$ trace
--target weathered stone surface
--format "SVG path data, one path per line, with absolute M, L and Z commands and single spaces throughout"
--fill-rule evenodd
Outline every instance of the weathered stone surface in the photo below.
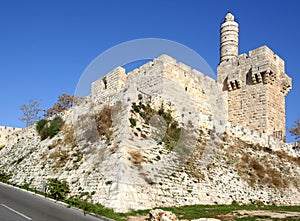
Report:
M 6 145 L 6 141 L 9 137 L 12 134 L 22 130 L 21 128 L 10 127 L 4 126 L 0 126 L 0 146 L 5 145 Z
M 175 214 L 171 213 L 173 212 L 166 211 L 159 209 L 154 209 L 156 210 L 152 210 L 149 212 L 148 219 L 150 221 L 178 221 L 178 219 Z

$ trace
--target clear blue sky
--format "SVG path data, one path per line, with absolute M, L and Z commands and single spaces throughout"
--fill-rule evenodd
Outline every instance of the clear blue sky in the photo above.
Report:
M 31 99 L 41 100 L 43 109 L 49 108 L 62 93 L 73 94 L 77 83 L 81 75 L 87 66 L 93 59 L 106 50 L 122 42 L 140 38 L 163 38 L 178 42 L 191 48 L 201 55 L 215 71 L 219 61 L 219 25 L 228 11 L 232 11 L 240 25 L 240 43 L 239 52 L 243 53 L 266 44 L 282 58 L 286 61 L 286 71 L 293 79 L 293 88 L 287 97 L 287 125 L 289 129 L 295 120 L 300 117 L 299 105 L 300 85 L 300 43 L 300 1 L 295 0 L 285 1 L 231 1 L 217 0 L 203 1 L 197 0 L 173 1 L 162 0 L 143 1 L 139 0 L 117 1 L 84 0 L 72 1 L 53 0 L 35 1 L 12 1 L 0 1 L 0 72 L 1 76 L 0 99 L 0 125 L 24 127 L 24 123 L 17 119 L 23 115 L 19 109 L 21 104 L 26 103 Z M 288 135 L 288 141 L 293 139 Z

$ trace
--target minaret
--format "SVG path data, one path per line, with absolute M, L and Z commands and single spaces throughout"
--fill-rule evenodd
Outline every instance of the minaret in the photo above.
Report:
M 237 58 L 238 56 L 238 37 L 239 27 L 238 23 L 234 20 L 234 16 L 229 12 L 228 12 L 225 18 L 223 23 L 221 24 L 220 33 L 220 64 L 221 62 L 230 60 L 232 58 Z

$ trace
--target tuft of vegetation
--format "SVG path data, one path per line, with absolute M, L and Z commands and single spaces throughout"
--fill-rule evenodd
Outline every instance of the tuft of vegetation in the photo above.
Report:
M 252 186 L 259 184 L 266 185 L 268 185 L 272 187 L 280 188 L 284 188 L 288 186 L 290 184 L 286 181 L 288 180 L 286 176 L 280 171 L 273 167 L 273 165 L 267 162 L 262 159 L 258 159 L 250 155 L 249 153 L 245 152 L 239 162 L 237 170 L 240 175 L 244 179 Z
M 41 119 L 43 120 L 38 121 L 36 127 L 37 132 L 40 134 L 45 127 L 48 122 L 46 119 Z
M 4 147 L 5 149 L 5 145 L 0 145 L 0 149 L 1 151 Z
M 132 118 L 129 118 L 130 123 L 132 127 L 135 127 L 136 125 L 136 119 Z
M 112 124 L 111 111 L 112 113 L 111 107 L 107 106 L 106 106 L 97 114 L 95 116 L 95 120 L 98 133 L 101 137 L 104 136 L 107 140 L 108 141 L 110 140 L 113 133 L 112 128 Z
M 84 214 L 88 213 L 92 213 L 97 214 L 97 215 L 107 217 L 116 220 L 123 220 L 122 217 L 126 217 L 124 214 L 116 213 L 111 209 L 107 208 L 100 204 L 94 204 L 89 202 L 85 200 L 80 199 L 73 197 L 67 200 L 67 204 L 68 203 L 70 207 L 75 207 L 80 209 L 84 211 Z
M 65 181 L 60 181 L 56 178 L 51 178 L 47 180 L 47 193 L 49 196 L 50 197 L 56 200 L 65 200 L 68 193 L 70 193 L 69 186 L 67 182 Z
M 71 145 L 72 148 L 74 148 L 78 145 L 75 135 L 75 131 L 73 126 L 68 126 L 64 125 L 62 128 L 62 130 L 64 134 L 64 144 L 69 145 L 67 144 Z
M 49 131 L 49 137 L 52 138 L 60 131 L 64 123 L 61 117 L 57 116 L 50 122 Z
M 155 116 L 155 115 L 157 112 L 153 109 L 151 107 L 149 102 L 148 101 L 146 105 L 144 104 L 140 101 L 139 104 L 133 103 L 132 104 L 132 112 L 138 113 L 144 120 L 146 125 L 149 125 L 151 117 Z
M 163 143 L 164 141 L 164 146 L 169 150 L 173 150 L 179 140 L 182 128 L 181 128 L 176 120 L 172 117 L 171 112 L 170 110 L 165 110 L 163 104 L 161 106 L 157 111 L 152 108 L 151 107 L 149 102 L 145 105 L 140 100 L 139 104 L 133 103 L 132 104 L 132 112 L 139 114 L 142 119 L 144 119 L 145 124 L 148 125 L 150 124 L 150 119 L 153 117 L 157 116 L 162 117 L 166 124 L 166 129 L 165 134 L 162 140 Z M 130 118 L 129 120 L 132 126 L 136 126 L 136 121 L 134 118 Z
M 137 151 L 133 151 L 129 152 L 130 156 L 131 156 L 130 161 L 131 159 L 132 163 L 136 165 L 139 165 L 146 160 L 143 159 L 143 157 L 140 151 L 136 150 Z
M 9 181 L 11 177 L 11 175 L 4 172 L 0 171 L 0 182 L 5 183 L 9 183 Z
M 60 148 L 55 149 L 55 151 L 51 152 L 49 156 L 49 158 L 55 160 L 55 162 L 53 166 L 54 169 L 62 168 L 67 162 L 70 158 L 69 151 L 67 150 L 63 150 L 59 147 Z
M 60 116 L 56 116 L 56 117 L 49 121 L 45 119 L 40 120 L 37 124 L 36 127 L 36 129 L 41 138 L 41 140 L 44 140 L 48 138 L 48 137 L 53 138 L 61 129 L 64 123 L 64 122 Z

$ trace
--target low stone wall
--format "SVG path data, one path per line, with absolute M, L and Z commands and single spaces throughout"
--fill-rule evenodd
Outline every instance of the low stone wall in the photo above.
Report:
M 21 130 L 22 130 L 22 128 L 10 127 L 4 126 L 0 126 L 0 146 L 5 145 L 6 145 L 7 139 L 9 138 L 9 134 L 10 135 Z

